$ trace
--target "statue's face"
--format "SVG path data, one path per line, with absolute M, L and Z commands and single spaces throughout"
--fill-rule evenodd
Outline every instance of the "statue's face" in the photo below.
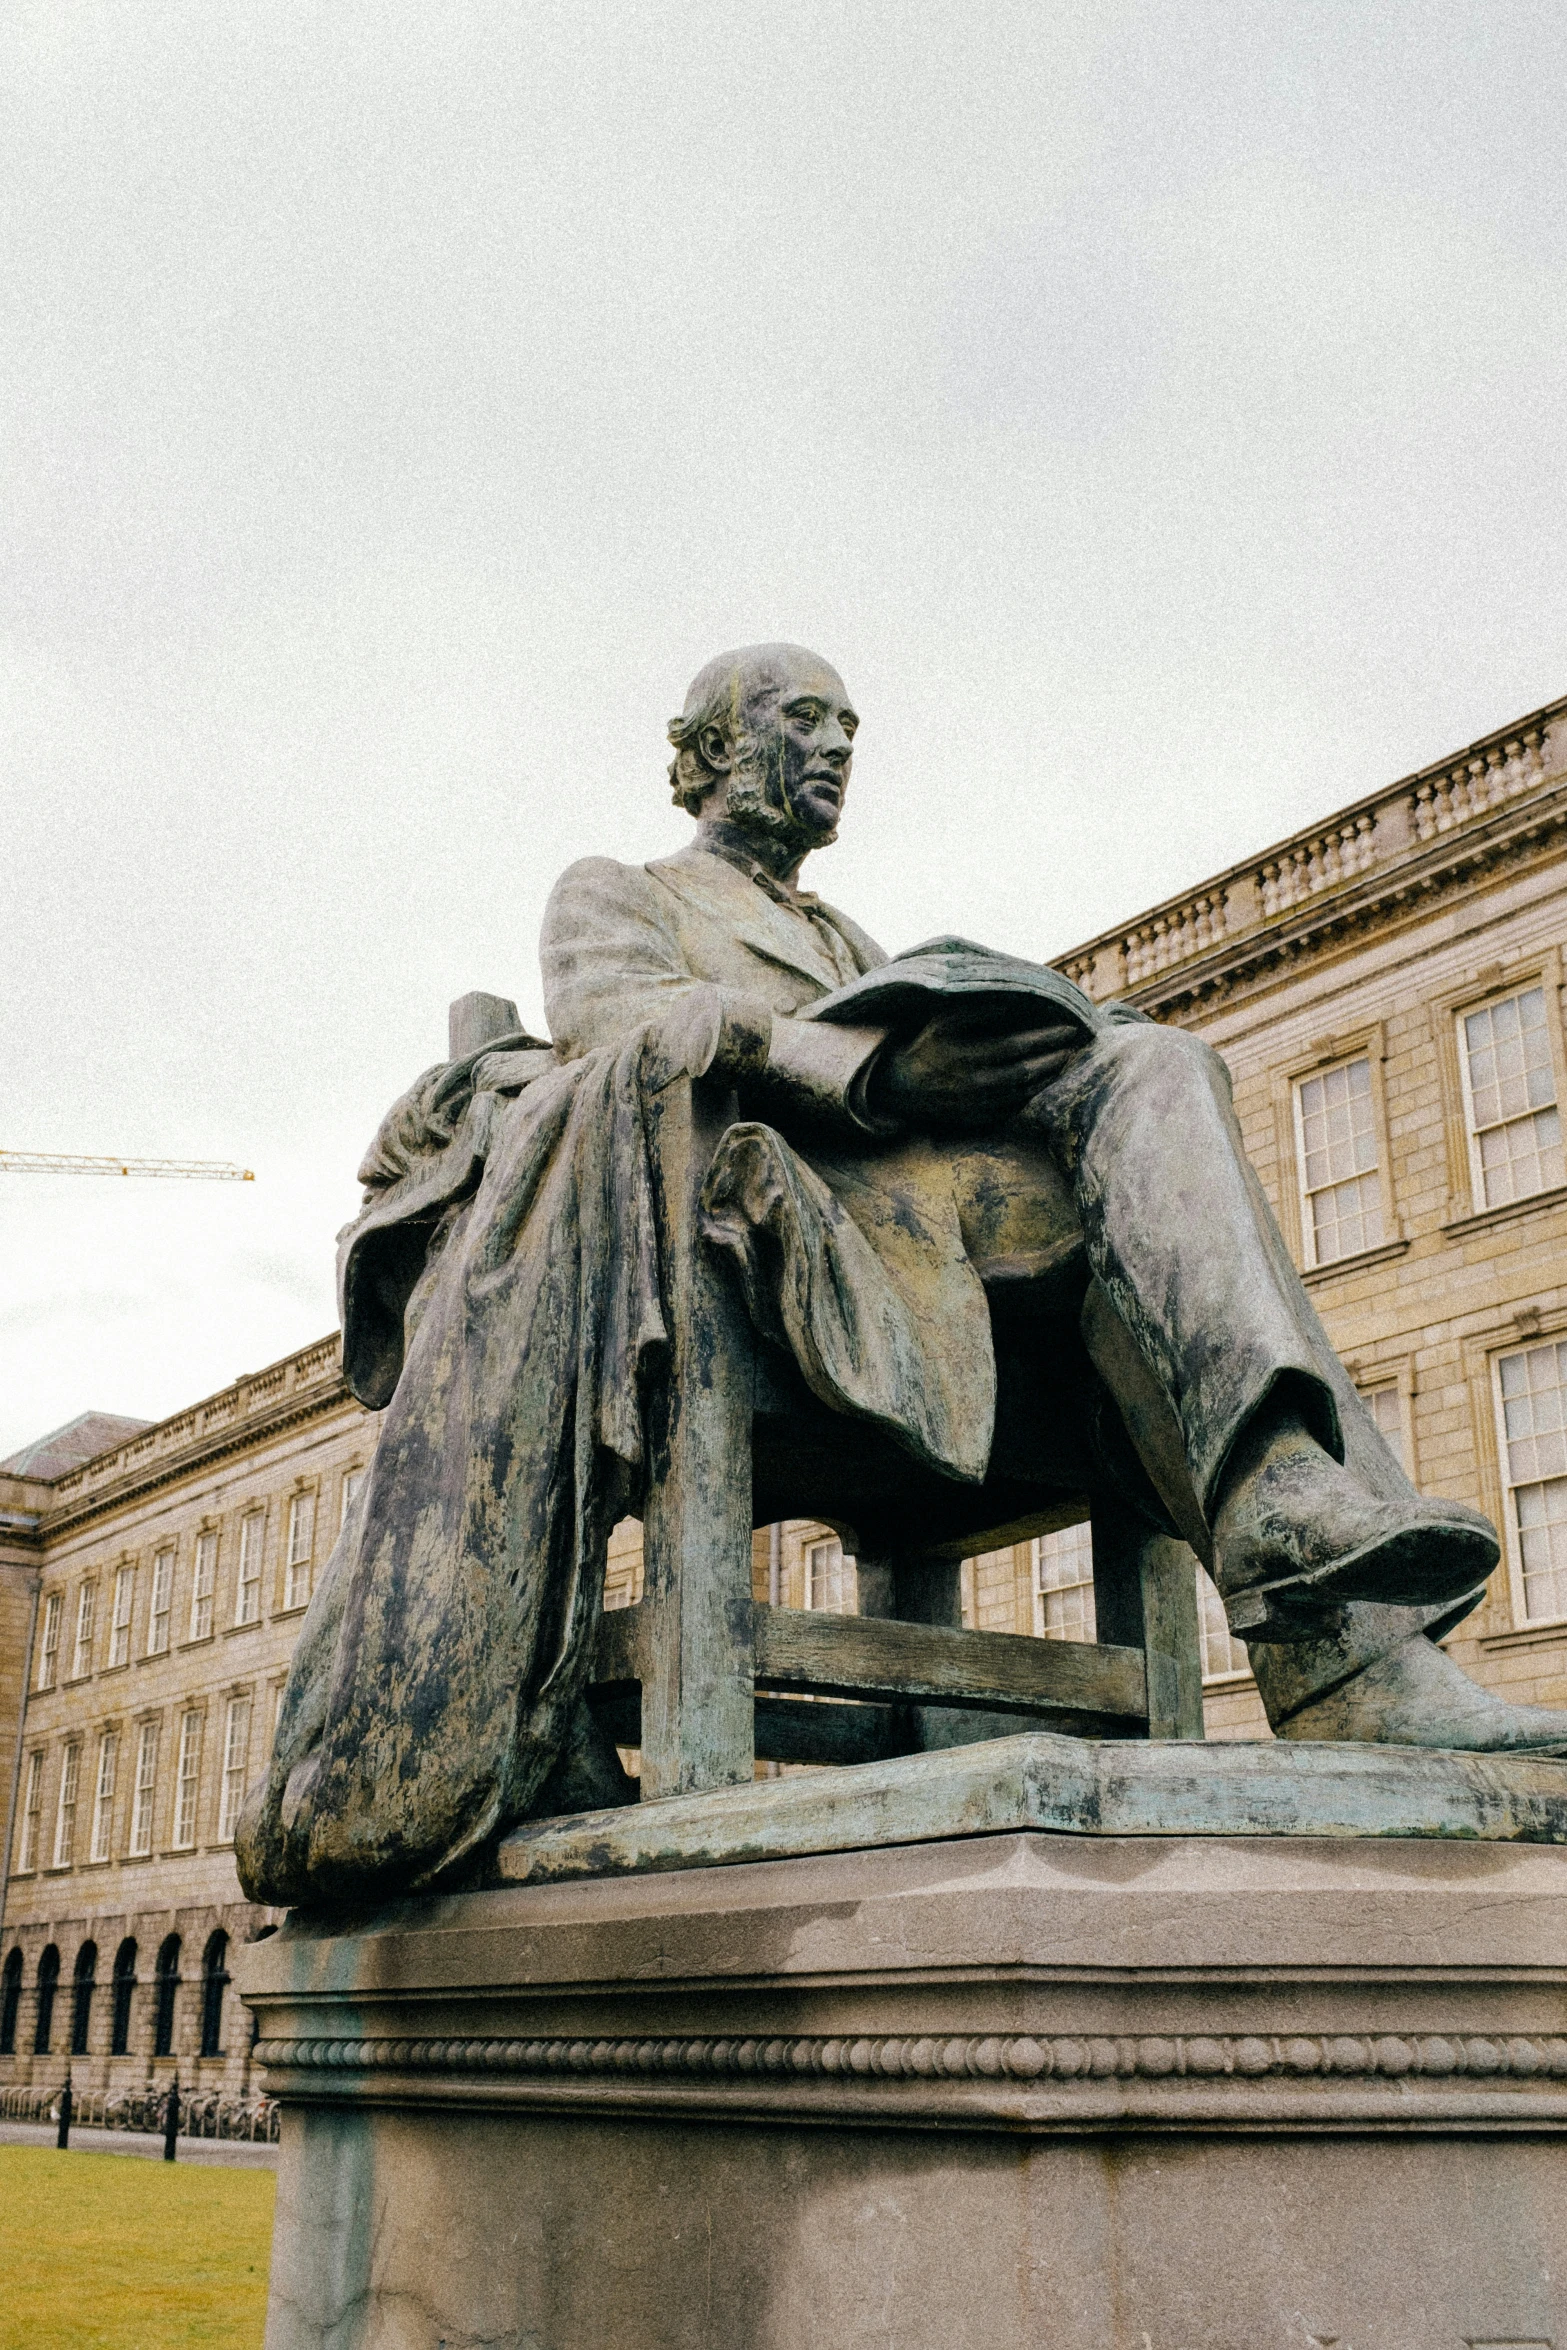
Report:
M 823 841 L 835 835 L 844 805 L 852 759 L 853 738 L 859 722 L 840 678 L 826 663 L 802 660 L 767 690 L 767 699 L 753 722 L 788 813 L 802 828 Z
M 730 749 L 715 728 L 710 748 L 716 764 L 726 752 L 733 756 L 726 789 L 710 811 L 742 829 L 788 839 L 804 852 L 834 839 L 845 801 L 857 718 L 838 673 L 816 656 L 779 647 L 744 685 L 741 738 Z

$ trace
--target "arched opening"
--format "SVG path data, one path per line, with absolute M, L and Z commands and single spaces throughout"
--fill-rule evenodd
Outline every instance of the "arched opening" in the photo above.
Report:
M 54 2008 L 60 1970 L 60 1956 L 57 1947 L 52 1944 L 45 1948 L 39 1959 L 36 1980 L 37 2003 L 33 2049 L 35 2054 L 49 2054 Z
M 20 1947 L 13 1947 L 6 1959 L 3 1974 L 3 1988 L 0 1992 L 0 2055 L 15 2055 L 16 2033 L 22 1989 L 23 1959 Z
M 137 1943 L 128 1937 L 119 1945 L 114 1962 L 111 2055 L 124 2055 L 129 2052 L 132 2004 L 136 1981 Z
M 203 1960 L 202 2009 L 200 2052 L 204 2058 L 221 2055 L 223 1996 L 230 1978 L 226 1968 L 228 1934 L 220 1929 L 213 1933 L 206 1944 Z
M 179 1983 L 180 1936 L 172 1933 L 160 1946 L 156 1962 L 156 1995 L 154 2041 L 154 2056 L 169 2056 L 173 2047 L 176 1994 Z
M 83 2056 L 88 2053 L 92 2001 L 95 1987 L 98 1952 L 96 1942 L 89 1940 L 80 1945 L 74 1967 L 71 2049 L 72 2055 Z

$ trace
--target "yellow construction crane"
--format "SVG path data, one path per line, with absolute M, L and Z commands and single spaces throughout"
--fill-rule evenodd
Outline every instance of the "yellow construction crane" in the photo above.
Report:
M 255 1181 L 254 1172 L 231 1163 L 196 1160 L 99 1156 L 59 1152 L 18 1151 L 0 1148 L 0 1172 L 88 1174 L 121 1177 L 139 1177 Z

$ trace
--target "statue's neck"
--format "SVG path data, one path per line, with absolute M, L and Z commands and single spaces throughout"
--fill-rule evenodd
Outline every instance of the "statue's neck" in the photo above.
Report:
M 749 873 L 759 865 L 778 886 L 792 892 L 797 889 L 798 876 L 809 848 L 786 836 L 752 830 L 721 816 L 699 822 L 698 841 L 702 848 Z

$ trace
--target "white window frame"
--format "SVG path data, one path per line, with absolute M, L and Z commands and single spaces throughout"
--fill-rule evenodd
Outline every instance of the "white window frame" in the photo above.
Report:
M 139 1724 L 131 1825 L 127 1851 L 132 1858 L 148 1857 L 152 1850 L 161 1726 L 159 1720 L 146 1720 Z
M 102 1863 L 111 1859 L 113 1816 L 120 1739 L 118 1730 L 110 1728 L 100 1734 L 95 1784 L 89 1858 L 92 1863 Z
M 1493 1205 L 1488 1198 L 1481 1147 L 1481 1133 L 1497 1132 L 1553 1107 L 1557 1112 L 1560 1146 L 1567 1155 L 1567 1131 L 1553 1018 L 1552 976 L 1549 971 L 1521 978 L 1496 993 L 1464 1004 L 1453 1012 L 1453 1037 L 1458 1065 L 1469 1170 L 1471 1209 L 1476 1215 L 1488 1212 Z M 1541 993 L 1547 1051 L 1553 1086 L 1553 1100 L 1482 1129 L 1477 1126 L 1465 1022 L 1474 1015 L 1493 1010 L 1533 992 Z M 1499 1211 L 1562 1188 L 1559 1183 L 1544 1185 L 1535 1192 L 1515 1194 L 1511 1200 L 1493 1203 Z
M 346 1524 L 347 1518 L 355 1500 L 364 1483 L 366 1472 L 363 1466 L 354 1466 L 345 1471 L 342 1478 L 339 1530 Z
M 1387 1171 L 1384 1162 L 1384 1141 L 1377 1083 L 1378 1061 L 1368 1045 L 1319 1066 L 1297 1074 L 1291 1079 L 1291 1101 L 1294 1133 L 1297 1199 L 1301 1233 L 1302 1263 L 1308 1271 L 1352 1262 L 1353 1258 L 1384 1246 L 1392 1235 Z M 1309 1188 L 1307 1180 L 1307 1148 L 1302 1093 L 1306 1086 L 1363 1063 L 1367 1071 L 1367 1096 L 1376 1155 L 1371 1167 L 1332 1183 Z M 1317 1192 L 1335 1189 L 1339 1183 L 1362 1179 L 1375 1175 L 1378 1189 L 1380 1231 L 1376 1239 L 1365 1242 L 1361 1249 L 1324 1259 L 1319 1256 L 1313 1202 Z
M 836 1614 L 853 1614 L 858 1612 L 857 1562 L 844 1549 L 840 1538 L 830 1533 L 806 1541 L 802 1547 L 802 1606 L 806 1611 Z M 836 1571 L 840 1589 L 852 1603 L 843 1607 L 817 1606 L 813 1598 L 814 1566 L 817 1554 L 836 1551 L 838 1557 L 826 1561 L 825 1575 L 829 1580 Z
M 1403 1383 L 1396 1372 L 1390 1375 L 1366 1374 L 1363 1385 L 1357 1380 L 1357 1392 L 1383 1437 L 1388 1442 L 1401 1469 L 1413 1482 L 1412 1447 Z M 1391 1432 L 1381 1424 L 1377 1406 L 1382 1398 L 1392 1398 L 1394 1427 Z
M 284 1609 L 292 1609 L 307 1604 L 311 1596 L 317 1505 L 317 1490 L 311 1488 L 293 1494 L 289 1503 L 285 1552 Z
M 155 1550 L 152 1561 L 146 1655 L 150 1657 L 167 1654 L 170 1646 L 173 1588 L 176 1554 L 175 1545 L 166 1545 Z
M 217 1842 L 232 1842 L 247 1790 L 249 1741 L 252 1709 L 252 1696 L 248 1692 L 231 1696 L 226 1705 L 223 1760 Z
M 35 1749 L 28 1756 L 22 1809 L 17 1874 L 31 1874 L 37 1867 L 41 1827 L 43 1780 L 45 1757 L 42 1749 Z
M 1074 1549 L 1081 1553 L 1086 1533 L 1088 1572 L 1068 1585 L 1044 1585 L 1043 1571 L 1052 1535 L 1036 1536 L 1030 1539 L 1030 1564 L 1033 1595 L 1034 1636 L 1059 1641 L 1094 1642 L 1097 1636 L 1096 1599 L 1093 1577 L 1091 1525 L 1079 1524 L 1055 1530 L 1074 1537 Z M 1049 1599 L 1086 1591 L 1087 1597 L 1082 1603 L 1083 1627 L 1076 1632 L 1051 1626 L 1048 1621 Z
M 81 1741 L 73 1738 L 63 1747 L 57 1797 L 52 1869 L 66 1869 L 72 1865 L 74 1853 L 75 1823 L 79 1789 Z
M 180 1851 L 193 1849 L 197 1841 L 203 1716 L 200 1708 L 188 1708 L 181 1714 L 177 1755 L 174 1814 L 171 1848 Z
M 40 1692 L 53 1689 L 57 1683 L 60 1634 L 63 1612 L 63 1592 L 53 1591 L 45 1599 L 35 1688 Z
M 1511 1464 L 1502 1387 L 1502 1363 L 1534 1351 L 1567 1343 L 1567 1330 L 1534 1336 L 1523 1343 L 1503 1347 L 1490 1357 L 1490 1377 L 1502 1502 L 1501 1514 L 1513 1624 L 1519 1630 L 1567 1622 L 1567 1609 L 1548 1615 L 1530 1615 L 1521 1536 L 1514 1497 L 1517 1490 L 1510 1473 Z M 1550 1482 L 1554 1480 L 1525 1480 L 1521 1483 Z
M 134 1604 L 135 1568 L 133 1563 L 125 1563 L 116 1568 L 112 1592 L 109 1648 L 107 1662 L 108 1669 L 116 1669 L 129 1664 L 131 1633 Z
M 75 1681 L 90 1677 L 96 1613 L 96 1580 L 88 1579 L 78 1587 L 78 1601 L 72 1651 L 71 1680 Z
M 260 1622 L 262 1580 L 264 1571 L 266 1512 L 263 1507 L 245 1512 L 240 1522 L 234 1624 L 238 1628 Z
M 204 1529 L 196 1536 L 192 1576 L 188 1638 L 191 1643 L 211 1639 L 214 1630 L 218 1548 L 218 1532 L 214 1529 Z

